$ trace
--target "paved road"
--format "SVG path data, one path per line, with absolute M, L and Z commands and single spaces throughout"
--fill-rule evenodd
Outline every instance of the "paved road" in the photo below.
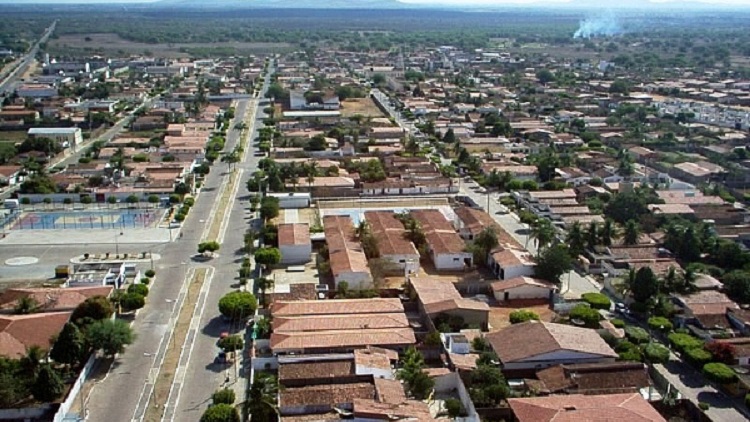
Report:
M 531 253 L 536 254 L 537 249 L 534 241 L 528 239 L 528 232 L 515 214 L 511 213 L 497 214 L 501 207 L 497 200 L 499 196 L 497 193 L 488 195 L 479 193 L 473 189 L 479 186 L 473 181 L 467 183 L 462 179 L 460 190 L 462 194 L 471 197 L 477 204 L 481 206 L 509 233 L 522 245 L 525 245 Z M 561 290 L 566 298 L 578 298 L 581 294 L 589 292 L 601 292 L 602 286 L 594 280 L 589 277 L 582 276 L 573 270 L 561 277 L 562 286 Z
M 156 265 L 157 278 L 149 295 L 148 304 L 139 314 L 133 326 L 137 336 L 136 341 L 119 356 L 107 378 L 94 389 L 87 402 L 87 419 L 94 421 L 131 421 L 136 415 L 141 417 L 151 393 L 149 386 L 155 375 L 155 368 L 158 368 L 161 356 L 157 356 L 157 351 L 163 350 L 160 346 L 168 337 L 171 318 L 176 304 L 175 300 L 184 295 L 183 283 L 189 268 L 198 268 L 206 265 L 191 261 L 191 257 L 196 251 L 196 246 L 201 240 L 213 207 L 218 199 L 219 187 L 226 174 L 222 164 L 217 164 L 206 178 L 204 185 L 194 206 L 183 224 L 182 238 L 170 244 L 158 246 L 154 251 L 161 254 L 162 258 Z M 237 142 L 239 131 L 229 131 L 227 141 L 228 149 Z M 236 122 L 243 115 L 247 106 L 247 100 L 238 104 Z
M 18 63 L 14 70 L 9 73 L 5 79 L 0 82 L 0 96 L 15 90 L 18 77 L 24 73 L 30 64 L 34 61 L 39 49 L 40 44 L 45 43 L 54 30 L 58 21 L 55 21 L 45 32 L 38 42 L 34 45 Z
M 230 212 L 225 235 L 221 242 L 221 254 L 214 264 L 216 270 L 216 276 L 206 302 L 206 309 L 200 320 L 199 331 L 194 343 L 178 402 L 170 421 L 197 421 L 210 402 L 211 394 L 222 387 L 234 388 L 239 402 L 244 398 L 246 379 L 243 379 L 240 365 L 233 367 L 212 363 L 219 349 L 215 345 L 222 332 L 239 332 L 242 327 L 233 326 L 223 321 L 218 313 L 218 301 L 224 294 L 236 289 L 239 265 L 245 255 L 241 250 L 244 245 L 244 234 L 252 217 L 248 206 L 246 183 L 256 169 L 261 158 L 254 156 L 253 141 L 257 135 L 257 130 L 263 126 L 261 120 L 265 115 L 257 100 L 253 100 L 249 112 L 255 124 L 249 122 L 250 138 L 245 160 L 237 165 L 235 171 L 242 172 L 237 195 Z M 246 289 L 253 289 L 249 283 Z M 268 87 L 268 77 L 264 87 Z M 230 383 L 224 383 L 228 377 Z

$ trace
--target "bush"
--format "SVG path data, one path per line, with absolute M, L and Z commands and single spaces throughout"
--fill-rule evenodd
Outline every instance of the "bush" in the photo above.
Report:
M 241 267 L 238 272 L 239 272 L 239 277 L 242 278 L 247 278 L 251 277 L 252 273 L 252 268 L 248 267 Z
M 750 393 L 748 394 L 746 394 L 744 401 L 746 407 L 750 408 Z
M 212 396 L 212 401 L 214 405 L 222 404 L 226 404 L 231 405 L 235 402 L 236 398 L 235 393 L 232 389 L 225 388 L 215 392 Z
M 189 197 L 184 200 L 184 205 L 188 207 L 192 207 L 195 203 L 195 199 L 193 197 Z
M 736 349 L 733 344 L 714 341 L 704 345 L 704 349 L 710 353 L 715 361 L 721 362 L 726 364 L 731 365 L 735 363 L 736 355 Z
M 630 341 L 636 344 L 640 344 L 648 342 L 650 340 L 650 336 L 648 332 L 644 329 L 639 327 L 633 326 L 627 326 L 624 330 L 627 337 Z
M 174 220 L 178 222 L 182 222 L 185 220 L 186 216 L 185 214 L 179 214 L 179 213 L 174 216 Z
M 524 309 L 520 309 L 510 313 L 509 318 L 511 324 L 515 324 L 524 322 L 532 320 L 538 320 L 540 319 L 539 315 L 529 310 Z
M 237 335 L 232 335 L 223 338 L 218 341 L 218 346 L 226 352 L 232 352 L 237 350 L 241 350 L 243 348 L 244 342 L 241 336 Z
M 584 304 L 581 304 L 574 307 L 571 311 L 569 315 L 570 319 L 580 320 L 584 322 L 587 327 L 596 327 L 601 318 L 601 316 L 598 311 Z
M 146 271 L 145 274 L 147 277 L 152 278 L 155 276 L 155 271 L 152 269 L 150 269 Z
M 720 384 L 727 384 L 732 382 L 736 380 L 737 376 L 733 369 L 725 364 L 721 363 L 708 363 L 703 366 L 703 374 L 710 380 L 716 382 Z
M 608 321 L 613 324 L 612 325 L 617 328 L 625 328 L 625 323 L 622 319 L 614 318 Z
M 225 404 L 219 404 L 214 406 L 208 407 L 201 417 L 199 422 L 240 422 L 241 419 L 238 410 L 231 405 Z
M 631 342 L 625 340 L 618 343 L 615 349 L 619 356 L 620 360 L 628 361 L 641 362 L 643 358 L 641 351 L 638 346 Z
M 120 304 L 123 309 L 127 311 L 131 311 L 143 308 L 145 305 L 145 298 L 143 295 L 136 293 L 128 292 L 121 296 L 120 300 Z
M 648 326 L 653 330 L 661 331 L 667 333 L 672 331 L 673 326 L 671 322 L 667 318 L 658 316 L 648 318 Z
M 151 279 L 147 277 L 143 277 L 140 279 L 140 283 L 147 286 L 148 285 L 150 284 L 151 280 Z
M 450 418 L 455 419 L 461 414 L 461 410 L 462 406 L 460 401 L 454 398 L 449 398 L 444 401 L 445 408 Z
M 684 352 L 686 359 L 691 363 L 699 368 L 712 361 L 713 357 L 710 352 L 707 351 L 699 347 L 689 349 Z
M 676 333 L 671 333 L 668 337 L 670 343 L 677 351 L 684 352 L 690 349 L 703 347 L 703 341 L 700 340 L 690 335 L 686 334 Z
M 244 292 L 237 291 L 228 293 L 219 300 L 219 310 L 222 315 L 235 321 L 251 317 L 257 308 L 257 301 L 254 295 L 249 292 Z
M 149 290 L 149 289 L 146 285 L 142 284 L 131 284 L 127 289 L 127 293 L 136 293 L 141 295 L 145 297 L 148 296 Z
M 590 308 L 598 309 L 609 310 L 611 306 L 611 302 L 609 298 L 603 294 L 599 293 L 584 293 L 581 298 L 592 307 Z
M 699 402 L 699 404 L 698 405 L 701 410 L 706 411 L 710 408 L 710 405 L 708 403 L 704 402 Z
M 651 343 L 646 346 L 643 350 L 644 355 L 647 360 L 652 363 L 664 363 L 669 360 L 670 352 L 667 348 L 659 344 L 655 343 Z

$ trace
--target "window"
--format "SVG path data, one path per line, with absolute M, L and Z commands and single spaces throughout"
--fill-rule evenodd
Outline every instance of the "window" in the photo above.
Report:
M 461 259 L 459 258 L 453 258 L 454 263 L 455 262 L 457 262 Z
M 405 259 L 401 259 L 400 261 L 399 259 L 399 263 L 406 263 L 406 260 Z

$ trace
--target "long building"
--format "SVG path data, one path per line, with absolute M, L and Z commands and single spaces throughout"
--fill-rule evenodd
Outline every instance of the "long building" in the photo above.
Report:
M 373 280 L 362 245 L 356 237 L 351 218 L 347 216 L 333 215 L 324 217 L 323 222 L 329 253 L 330 267 L 333 274 L 336 289 L 342 282 L 346 282 L 350 289 L 359 290 L 372 288 Z
M 390 211 L 366 211 L 365 218 L 370 227 L 370 230 L 377 243 L 379 253 L 381 258 L 387 259 L 395 266 L 409 273 L 419 271 L 419 265 L 420 255 L 413 243 L 405 238 L 406 231 L 402 223 L 396 218 L 394 213 Z

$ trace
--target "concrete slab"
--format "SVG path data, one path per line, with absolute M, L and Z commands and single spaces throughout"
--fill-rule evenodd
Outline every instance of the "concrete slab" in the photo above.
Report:
M 70 230 L 66 229 L 60 230 L 15 230 L 7 232 L 0 241 L 0 245 L 59 245 L 82 244 L 125 244 L 164 243 L 169 242 L 178 235 L 178 230 L 162 228 L 138 228 L 136 229 L 90 229 Z

